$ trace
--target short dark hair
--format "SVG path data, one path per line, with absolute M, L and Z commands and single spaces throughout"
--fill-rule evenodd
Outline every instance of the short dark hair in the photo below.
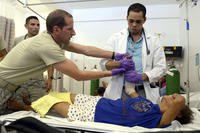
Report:
M 130 5 L 127 11 L 127 18 L 128 16 L 130 12 L 130 11 L 139 12 L 143 12 L 143 16 L 145 19 L 146 15 L 146 8 L 143 4 L 137 3 L 133 3 L 135 4 Z
M 59 9 L 52 11 L 47 17 L 46 21 L 46 25 L 47 31 L 51 33 L 53 31 L 53 27 L 55 26 L 59 26 L 60 28 L 64 28 L 62 27 L 66 26 L 65 19 L 66 16 L 72 17 L 72 15 L 66 11 L 64 10 Z
M 29 24 L 28 23 L 31 19 L 35 19 L 39 21 L 39 19 L 35 16 L 30 16 L 26 18 L 25 24 Z
M 177 120 L 182 124 L 184 124 L 191 123 L 194 118 L 193 113 L 193 111 L 186 105 L 181 111 L 181 117 L 176 117 L 176 121 Z

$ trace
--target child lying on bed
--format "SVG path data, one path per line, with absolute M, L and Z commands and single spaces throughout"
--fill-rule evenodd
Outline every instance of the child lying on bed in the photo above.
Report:
M 163 127 L 170 125 L 171 122 L 176 119 L 183 124 L 190 123 L 193 118 L 193 114 L 189 107 L 185 105 L 185 99 L 182 95 L 175 94 L 167 96 L 163 96 L 160 105 L 154 104 L 150 101 L 134 93 L 135 98 L 130 98 L 124 101 L 121 99 L 116 100 L 112 100 L 97 96 L 90 96 L 82 94 L 58 93 L 51 93 L 43 97 L 32 103 L 32 108 L 42 116 L 40 117 L 44 117 L 47 112 L 52 109 L 62 116 L 67 118 L 72 121 L 74 120 L 85 121 L 89 121 L 100 122 L 132 127 L 135 126 L 140 126 L 148 128 Z

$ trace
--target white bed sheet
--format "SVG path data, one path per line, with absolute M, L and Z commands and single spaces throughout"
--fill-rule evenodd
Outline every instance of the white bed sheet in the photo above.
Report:
M 71 122 L 64 118 L 53 116 L 47 115 L 46 118 L 40 118 L 38 114 L 34 112 L 30 111 L 21 111 L 6 115 L 4 115 L 0 116 L 0 121 L 7 121 L 6 125 L 7 124 L 18 119 L 26 117 L 33 117 L 49 125 L 54 127 L 58 127 L 67 128 L 84 130 L 89 131 L 103 132 L 107 132 L 111 133 L 112 132 L 123 133 L 127 132 L 131 133 L 140 132 L 147 132 L 166 131 L 183 131 L 200 130 L 200 113 L 196 108 L 192 108 L 192 109 L 194 112 L 195 113 L 194 122 L 190 124 L 182 125 L 177 121 L 173 121 L 171 126 L 170 126 L 166 128 L 156 128 L 150 129 L 137 126 L 133 127 L 127 127 L 110 124 L 101 123 L 95 122 L 85 122 L 75 121 Z

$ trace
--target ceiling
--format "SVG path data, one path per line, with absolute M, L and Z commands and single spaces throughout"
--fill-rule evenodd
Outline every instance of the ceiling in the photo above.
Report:
M 176 4 L 178 3 L 177 0 L 33 0 L 19 0 L 23 2 L 23 3 L 27 3 L 28 6 L 35 9 L 36 7 L 37 9 L 35 10 L 40 10 L 39 6 L 43 5 L 46 6 L 51 9 L 61 8 L 64 9 L 74 9 L 91 8 L 95 8 L 110 7 L 123 6 L 127 6 L 133 3 L 137 2 L 142 3 L 146 5 L 155 4 Z
M 48 13 L 55 9 L 64 9 L 68 11 L 76 9 L 97 8 L 116 7 L 127 6 L 131 5 L 130 4 L 138 2 L 144 4 L 144 5 L 161 4 L 178 4 L 180 0 L 17 0 L 23 7 L 27 7 L 31 10 L 39 14 L 45 18 Z

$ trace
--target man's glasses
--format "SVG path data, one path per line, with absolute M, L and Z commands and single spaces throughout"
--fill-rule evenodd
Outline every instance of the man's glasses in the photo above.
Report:
M 128 23 L 132 23 L 130 24 L 134 23 L 138 24 L 142 24 L 144 20 L 138 20 L 128 19 Z

